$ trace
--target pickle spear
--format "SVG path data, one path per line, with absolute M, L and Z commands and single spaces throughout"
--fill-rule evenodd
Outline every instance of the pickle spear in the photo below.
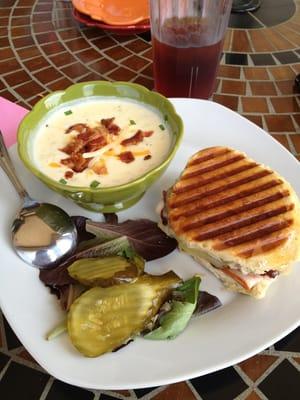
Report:
M 95 287 L 82 294 L 72 305 L 68 314 L 68 332 L 72 343 L 82 354 L 88 357 L 95 357 L 115 349 L 128 342 L 128 340 L 138 335 L 152 318 L 156 315 L 160 307 L 166 300 L 174 287 L 180 283 L 180 278 L 173 273 L 169 273 L 161 276 L 142 275 L 134 282 L 105 288 Z
M 144 268 L 144 261 L 140 256 L 135 256 L 129 260 L 127 258 L 120 256 L 106 256 L 108 257 L 94 258 L 84 258 L 76 261 L 68 267 L 68 272 L 70 276 L 84 285 L 92 287 L 95 286 L 107 287 L 122 283 L 129 283 L 135 281 L 139 275 L 143 274 Z

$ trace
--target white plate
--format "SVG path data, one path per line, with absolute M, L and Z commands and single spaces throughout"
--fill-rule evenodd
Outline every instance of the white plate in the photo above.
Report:
M 44 338 L 47 331 L 58 323 L 64 317 L 56 300 L 38 280 L 38 271 L 27 266 L 15 255 L 10 245 L 9 230 L 12 218 L 19 203 L 15 192 L 1 170 L 0 175 L 1 194 L 0 199 L 1 229 L 0 234 L 1 261 L 0 266 L 0 305 L 11 326 L 23 344 L 32 355 L 50 374 L 63 381 L 83 387 L 97 389 L 129 389 L 173 383 L 212 372 L 239 362 L 266 348 L 297 327 L 300 320 L 300 266 L 296 265 L 291 275 L 278 278 L 270 288 L 265 299 L 256 300 L 246 296 L 227 292 L 217 279 L 187 256 L 176 251 L 167 257 L 148 264 L 148 270 L 154 273 L 166 271 L 172 268 L 183 277 L 187 278 L 200 271 L 203 277 L 201 287 L 218 296 L 223 303 L 222 307 L 201 317 L 193 319 L 183 334 L 173 341 L 150 341 L 138 339 L 120 351 L 93 359 L 85 358 L 75 351 L 66 334 L 48 343 Z M 246 152 L 250 157 L 271 167 L 284 176 L 300 194 L 299 167 L 297 160 L 265 132 L 237 114 L 215 103 L 189 99 L 173 99 L 174 103 L 185 124 L 185 136 L 181 147 L 166 173 L 147 193 L 138 204 L 120 215 L 120 219 L 146 217 L 155 219 L 155 207 L 160 198 L 161 191 L 172 184 L 190 156 L 199 149 L 214 145 L 227 145 Z M 96 214 L 88 213 L 44 187 L 21 164 L 13 147 L 12 156 L 19 174 L 29 192 L 38 199 L 58 204 L 71 214 L 79 214 L 97 218 Z

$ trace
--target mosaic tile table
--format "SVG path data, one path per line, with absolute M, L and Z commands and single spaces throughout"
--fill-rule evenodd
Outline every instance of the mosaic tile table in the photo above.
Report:
M 115 36 L 103 31 L 78 25 L 73 19 L 69 1 L 35 0 L 0 0 L 0 95 L 30 109 L 40 97 L 54 90 L 61 89 L 75 82 L 97 79 L 136 81 L 152 89 L 151 51 L 150 34 L 146 33 L 138 36 Z M 298 158 L 300 154 L 300 95 L 293 83 L 300 70 L 300 0 L 263 0 L 261 8 L 252 14 L 232 14 L 214 96 L 214 100 L 240 113 L 266 130 Z M 52 378 L 32 359 L 12 332 L 3 315 L 0 316 L 0 398 L 4 400 L 26 399 L 31 400 L 110 400 L 114 399 L 191 400 L 199 399 L 216 400 L 246 399 L 295 400 L 300 398 L 300 328 L 275 345 L 254 357 L 230 368 L 199 378 L 165 387 L 113 392 L 90 391 L 70 386 Z

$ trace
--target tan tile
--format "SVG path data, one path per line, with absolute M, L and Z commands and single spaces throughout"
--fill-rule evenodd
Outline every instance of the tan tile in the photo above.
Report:
M 257 393 L 253 391 L 254 392 L 252 392 L 244 399 L 247 400 L 261 400 L 261 398 Z
M 246 360 L 239 364 L 240 367 L 243 371 L 252 381 L 256 381 L 274 362 L 279 358 L 275 356 L 263 355 L 257 355 L 255 356 L 250 358 Z
M 152 400 L 196 400 L 195 396 L 191 390 L 185 382 L 182 382 L 170 385 L 152 398 Z
M 300 35 L 294 31 L 289 29 L 288 28 L 288 27 L 283 24 L 278 26 L 277 27 L 273 29 L 275 29 L 285 37 L 285 38 L 296 46 L 300 46 Z M 288 49 L 290 49 L 289 47 Z
M 297 72 L 295 73 L 300 73 L 300 63 L 296 64 L 291 65 L 291 67 Z
M 218 71 L 217 75 L 218 77 L 222 77 L 236 79 L 240 79 L 240 67 L 230 66 L 224 65 L 220 65 Z
M 295 78 L 295 74 L 293 70 L 288 66 L 277 66 L 275 67 L 270 67 L 269 70 L 273 76 L 276 80 L 286 80 L 293 79 Z
M 295 86 L 294 79 L 293 80 L 279 81 L 276 82 L 277 87 L 278 87 L 281 94 L 292 94 L 297 92 L 297 90 Z
M 233 37 L 232 41 L 231 50 L 233 52 L 243 52 L 241 53 L 247 52 L 251 52 L 252 50 L 247 34 L 245 30 L 241 30 L 235 29 L 233 33 Z
M 293 357 L 296 362 L 300 365 L 300 357 Z
M 272 97 L 271 100 L 273 106 L 276 113 L 289 113 L 293 112 L 295 113 L 300 112 L 300 108 L 299 105 L 294 97 Z
M 274 47 L 266 37 L 264 33 L 264 30 L 260 29 L 256 30 L 257 29 L 249 29 L 249 34 L 252 41 L 252 45 L 255 51 L 258 52 L 270 52 L 275 50 L 275 48 Z
M 267 69 L 263 67 L 244 67 L 244 73 L 247 80 L 269 80 Z
M 228 51 L 230 50 L 232 35 L 233 35 L 233 31 L 232 29 L 228 29 L 225 36 L 224 41 L 223 49 L 224 51 Z
M 290 151 L 290 149 L 287 137 L 286 135 L 278 134 L 273 134 L 272 137 L 285 147 Z
M 272 132 L 293 132 L 296 130 L 295 129 L 291 116 L 287 115 L 265 115 L 264 117 L 269 131 Z
M 246 91 L 246 82 L 242 81 L 232 80 L 225 80 L 225 78 L 222 82 L 222 87 L 221 92 L 227 94 L 234 94 L 245 95 Z
M 223 105 L 235 111 L 237 111 L 238 107 L 238 97 L 236 96 L 224 95 L 216 94 L 212 97 L 214 101 Z
M 274 29 L 268 29 L 265 34 L 268 40 L 272 43 L 276 50 L 285 50 L 289 49 L 293 47 L 292 43 L 291 43 L 287 40 L 279 33 Z
M 264 81 L 260 82 L 256 81 L 254 82 L 250 82 L 250 86 L 252 94 L 255 95 L 277 95 L 276 88 L 273 82 Z
M 244 97 L 240 100 L 242 100 L 243 111 L 252 113 L 253 112 L 267 113 L 269 111 L 267 102 L 265 98 L 259 97 Z
M 290 137 L 297 153 L 300 153 L 300 135 L 290 135 Z
M 262 128 L 263 128 L 263 125 L 262 116 L 258 115 L 248 115 L 246 114 L 242 116 L 246 117 L 249 120 L 257 125 Z

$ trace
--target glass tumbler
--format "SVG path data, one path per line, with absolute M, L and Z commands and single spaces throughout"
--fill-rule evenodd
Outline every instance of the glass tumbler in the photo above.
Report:
M 155 90 L 168 97 L 187 97 L 207 99 L 212 95 L 222 50 L 225 33 L 228 23 L 232 4 L 232 0 L 150 0 L 150 14 L 153 52 L 153 66 L 155 86 Z

